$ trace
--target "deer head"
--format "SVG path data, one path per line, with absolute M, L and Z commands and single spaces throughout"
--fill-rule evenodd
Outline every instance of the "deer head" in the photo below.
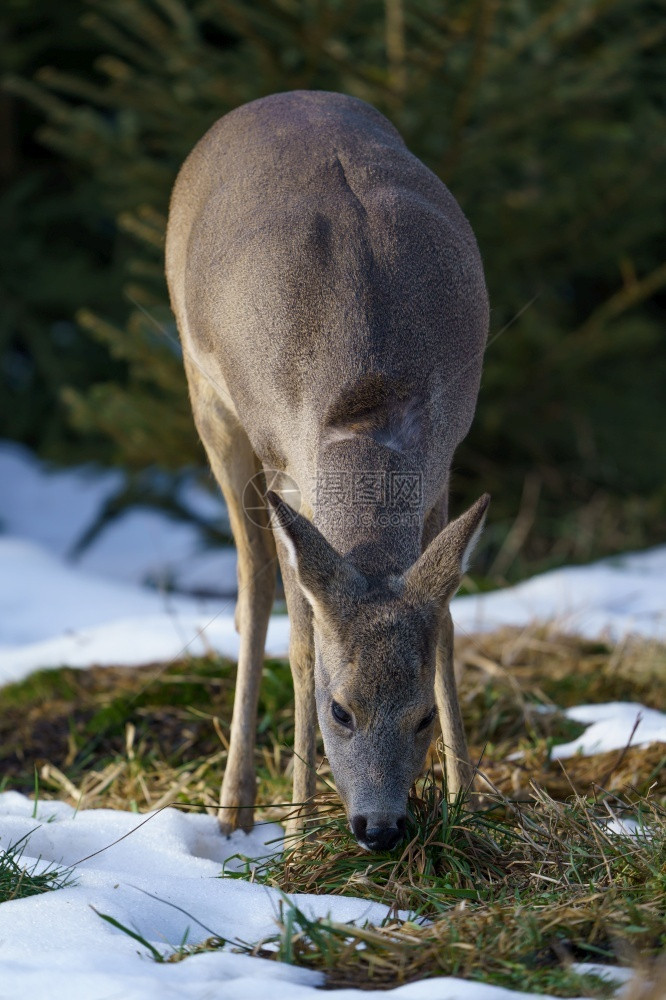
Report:
M 489 498 L 487 494 L 439 533 L 413 565 L 402 574 L 370 578 L 330 545 L 321 532 L 306 518 L 298 514 L 273 491 L 266 494 L 273 512 L 272 526 L 286 548 L 304 594 L 312 608 L 315 655 L 315 687 L 318 720 L 330 766 L 354 834 L 361 845 L 370 850 L 390 850 L 403 838 L 408 790 L 423 768 L 437 713 L 434 693 L 436 648 L 441 617 L 457 589 L 482 529 Z

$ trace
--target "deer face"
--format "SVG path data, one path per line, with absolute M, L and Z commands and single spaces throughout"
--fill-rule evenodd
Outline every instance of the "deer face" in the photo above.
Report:
M 278 521 L 274 526 L 287 547 L 304 593 L 312 607 L 315 651 L 315 693 L 319 723 L 331 769 L 353 831 L 360 845 L 369 850 L 392 850 L 404 835 L 407 798 L 410 787 L 423 768 L 436 717 L 434 689 L 436 648 L 441 614 L 457 589 L 468 558 L 481 529 L 489 497 L 483 497 L 466 514 L 446 527 L 406 573 L 381 580 L 367 578 L 347 559 L 339 555 L 309 521 L 293 511 L 275 494 L 267 495 Z
M 315 688 L 319 723 L 331 769 L 355 836 L 363 847 L 373 850 L 390 850 L 403 838 L 408 790 L 422 770 L 436 720 L 434 689 L 437 616 L 433 609 L 412 608 L 390 594 L 375 594 L 356 604 L 355 613 L 344 619 L 331 620 L 315 613 Z

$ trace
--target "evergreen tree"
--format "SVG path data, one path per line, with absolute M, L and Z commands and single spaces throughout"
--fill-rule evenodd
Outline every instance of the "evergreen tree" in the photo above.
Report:
M 104 452 L 104 440 L 98 436 L 94 442 L 73 433 L 64 408 L 53 405 L 64 382 L 82 387 L 104 376 L 123 377 L 121 365 L 110 366 L 108 353 L 74 323 L 74 314 L 83 290 L 107 313 L 121 300 L 123 278 L 121 267 L 114 267 L 117 239 L 111 219 L 104 220 L 99 214 L 95 180 L 88 170 L 52 153 L 32 137 L 43 116 L 26 102 L 19 102 L 6 90 L 0 90 L 0 221 L 3 238 L 0 244 L 0 421 L 3 436 L 22 440 L 43 453 L 67 462 Z M 30 0 L 5 0 L 0 25 L 4 70 L 27 75 L 57 57 L 62 68 L 81 69 L 89 66 L 99 49 L 97 39 L 77 23 L 81 8 L 80 0 L 62 0 L 57 4 L 36 4 Z
M 132 470 L 155 464 L 168 469 L 202 461 L 193 429 L 162 272 L 163 235 L 170 191 L 177 169 L 198 138 L 222 114 L 241 103 L 274 91 L 303 87 L 344 91 L 370 101 L 393 120 L 411 148 L 447 183 L 472 222 L 484 257 L 492 307 L 491 333 L 477 418 L 472 433 L 457 455 L 454 489 L 461 504 L 487 488 L 494 494 L 494 530 L 489 535 L 494 574 L 518 574 L 530 564 L 591 556 L 659 538 L 666 524 L 662 422 L 666 383 L 666 352 L 660 325 L 666 270 L 660 247 L 666 197 L 663 181 L 665 68 L 659 54 L 666 32 L 663 6 L 650 0 L 561 0 L 545 7 L 534 0 L 455 0 L 450 3 L 359 0 L 265 0 L 253 4 L 230 0 L 92 0 L 82 22 L 97 37 L 100 55 L 88 74 L 42 68 L 35 83 L 13 78 L 10 89 L 30 100 L 46 117 L 38 137 L 91 178 L 101 220 L 114 219 L 129 306 L 126 322 L 113 317 L 82 287 L 78 320 L 115 359 L 109 377 L 85 389 L 70 387 L 64 392 L 75 426 L 114 441 L 116 460 Z

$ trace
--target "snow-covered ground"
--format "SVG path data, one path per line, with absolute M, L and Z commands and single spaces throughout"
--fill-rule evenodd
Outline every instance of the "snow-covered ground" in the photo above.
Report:
M 43 802 L 38 806 L 17 792 L 0 793 L 0 848 L 29 835 L 23 858 L 25 864 L 56 862 L 74 869 L 75 884 L 49 893 L 0 904 L 0 997 L 40 1000 L 162 1000 L 180 998 L 195 1000 L 314 1000 L 323 979 L 319 973 L 227 951 L 192 956 L 177 964 L 157 963 L 138 942 L 97 915 L 102 912 L 137 933 L 164 955 L 171 955 L 184 940 L 193 945 L 214 935 L 250 944 L 275 935 L 281 895 L 270 888 L 240 880 L 218 878 L 225 860 L 239 852 L 249 857 L 263 856 L 279 847 L 280 827 L 260 825 L 250 836 L 239 832 L 226 839 L 220 837 L 214 817 L 182 814 L 171 808 L 148 816 L 109 810 L 76 811 L 62 802 Z M 393 989 L 382 995 L 401 1000 L 528 1000 L 535 996 L 445 976 Z M 292 895 L 293 902 L 310 917 L 330 917 L 338 922 L 381 922 L 387 912 L 386 906 L 351 897 Z M 359 1000 L 368 994 L 355 989 L 325 991 L 334 1000 Z M 625 969 L 612 969 L 604 973 L 619 982 L 626 977 Z
M 59 802 L 34 803 L 12 791 L 0 793 L 0 850 L 27 835 L 23 861 L 74 867 L 74 886 L 0 905 L 0 998 L 29 996 L 36 1000 L 147 1000 L 167 997 L 289 1000 L 314 996 L 321 979 L 316 973 L 227 951 L 191 957 L 177 964 L 157 964 L 139 943 L 98 916 L 91 907 L 132 928 L 162 952 L 171 953 L 186 937 L 190 945 L 214 934 L 253 943 L 274 932 L 279 896 L 273 889 L 218 876 L 225 859 L 238 852 L 253 857 L 266 853 L 265 842 L 280 836 L 274 825 L 222 840 L 212 817 L 166 810 L 148 817 L 110 810 L 75 811 Z M 134 510 L 118 520 L 76 560 L 69 557 L 74 544 L 119 484 L 119 473 L 78 470 L 49 474 L 26 450 L 9 443 L 0 446 L 0 684 L 20 678 L 42 666 L 146 663 L 213 648 L 233 657 L 239 651 L 232 611 L 235 560 L 232 551 L 206 552 L 199 531 L 151 510 Z M 455 599 L 452 610 L 457 626 L 469 631 L 555 619 L 562 630 L 617 639 L 631 632 L 666 641 L 666 547 L 582 567 L 557 570 L 501 592 Z M 578 706 L 568 714 L 590 726 L 578 741 L 554 749 L 555 757 L 625 746 L 638 714 L 642 714 L 633 743 L 666 739 L 666 715 L 632 705 Z M 528 996 L 489 986 L 441 977 L 388 991 L 403 1000 L 500 1000 Z M 309 914 L 344 920 L 381 921 L 385 907 L 341 897 L 296 897 L 297 904 Z M 274 616 L 269 631 L 268 652 L 285 653 L 289 641 L 286 617 Z M 208 518 L 224 517 L 221 505 L 190 485 L 187 500 Z M 146 585 L 146 581 L 174 581 L 180 591 L 218 592 L 220 597 L 203 601 L 185 593 L 168 593 Z M 358 990 L 334 990 L 335 1000 L 364 997 Z
M 201 531 L 193 524 L 188 524 L 146 507 L 136 506 L 111 522 L 83 552 L 71 561 L 78 569 L 107 578 L 140 585 L 148 581 L 158 586 L 163 581 L 178 590 L 234 596 L 236 586 L 234 549 L 207 550 Z M 24 447 L 14 442 L 0 441 L 0 534 L 30 540 L 56 557 L 67 560 L 84 533 L 93 525 L 105 504 L 124 484 L 123 474 L 118 470 L 105 470 L 91 466 L 53 471 Z M 224 506 L 216 491 L 209 492 L 186 478 L 179 491 L 178 501 L 202 521 L 227 528 L 228 524 Z
M 647 746 L 653 742 L 666 743 L 666 715 L 662 712 L 634 703 L 614 702 L 610 703 L 573 706 L 565 710 L 566 717 L 588 726 L 582 734 L 570 742 L 552 747 L 551 758 L 563 760 L 578 754 L 591 755 L 623 748 L 629 745 L 639 747 Z
M 67 557 L 74 544 L 118 485 L 120 474 L 82 469 L 50 473 L 25 449 L 7 442 L 0 449 L 0 683 L 21 678 L 36 668 L 64 664 L 75 666 L 145 663 L 213 649 L 235 658 L 239 644 L 233 623 L 235 556 L 230 550 L 205 551 L 200 531 L 153 510 L 135 509 L 118 519 L 75 560 Z M 605 635 L 616 640 L 630 632 L 666 641 L 666 546 L 586 566 L 553 570 L 504 591 L 456 598 L 451 606 L 457 628 L 471 633 L 504 625 L 525 625 L 538 620 L 555 621 L 561 629 L 593 637 Z M 284 616 L 274 615 L 269 630 L 267 652 L 277 655 L 287 652 L 289 624 Z M 224 518 L 222 504 L 191 486 L 185 501 L 209 519 Z M 175 582 L 180 590 L 215 592 L 228 595 L 206 600 L 145 586 L 145 580 Z
M 456 598 L 452 604 L 453 617 L 457 624 L 469 631 L 489 630 L 504 625 L 526 625 L 539 621 L 555 623 L 561 631 L 590 638 L 605 637 L 617 641 L 631 634 L 666 642 L 666 545 L 646 551 L 613 557 L 586 566 L 566 567 L 541 574 L 508 589 L 479 595 Z

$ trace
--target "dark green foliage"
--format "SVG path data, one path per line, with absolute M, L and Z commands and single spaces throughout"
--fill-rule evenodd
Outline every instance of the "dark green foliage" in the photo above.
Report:
M 194 433 L 162 273 L 162 244 L 169 192 L 178 166 L 207 127 L 230 108 L 266 93 L 300 87 L 341 90 L 371 101 L 396 123 L 410 147 L 448 183 L 474 225 L 484 258 L 492 306 L 491 335 L 477 420 L 458 456 L 454 486 L 456 508 L 487 489 L 494 495 L 492 526 L 486 537 L 486 571 L 499 578 L 552 562 L 585 558 L 658 540 L 666 527 L 665 450 L 661 441 L 666 390 L 666 354 L 660 322 L 666 271 L 659 245 L 666 209 L 664 118 L 665 66 L 660 54 L 666 35 L 663 4 L 645 0 L 568 0 L 544 6 L 532 0 L 456 0 L 452 3 L 351 0 L 328 2 L 185 0 L 94 0 L 75 5 L 97 55 L 72 73 L 68 65 L 39 71 L 36 83 L 14 77 L 9 87 L 42 110 L 45 121 L 38 134 L 78 179 L 55 207 L 107 233 L 106 289 L 59 258 L 52 267 L 39 246 L 24 271 L 33 275 L 37 297 L 53 282 L 94 341 L 88 347 L 76 332 L 77 353 L 59 368 L 48 356 L 51 331 L 32 309 L 30 351 L 53 379 L 41 401 L 62 386 L 73 424 L 96 440 L 112 441 L 114 459 L 133 470 L 154 464 L 169 469 L 203 461 Z M 75 259 L 96 273 L 102 256 L 86 252 Z M 101 343 L 113 359 L 104 373 L 99 363 Z M 122 308 L 116 291 L 123 280 L 127 305 Z M 89 386 L 77 367 L 89 363 Z
M 108 353 L 75 324 L 74 313 L 83 296 L 96 302 L 98 308 L 124 318 L 121 296 L 123 276 L 117 257 L 119 239 L 111 218 L 100 216 L 96 179 L 87 172 L 52 154 L 32 138 L 43 117 L 39 110 L 17 101 L 6 91 L 0 91 L 0 276 L 0 421 L 2 436 L 16 438 L 61 461 L 73 462 L 91 455 L 106 456 L 101 436 L 88 440 L 72 433 L 65 409 L 56 405 L 63 383 L 83 387 L 100 378 L 123 378 L 123 366 L 110 364 Z M 79 25 L 80 0 L 63 0 L 57 4 L 36 4 L 27 0 L 6 0 L 0 29 L 4 70 L 31 76 L 43 63 L 57 60 L 63 67 L 88 67 L 98 48 L 97 40 Z

